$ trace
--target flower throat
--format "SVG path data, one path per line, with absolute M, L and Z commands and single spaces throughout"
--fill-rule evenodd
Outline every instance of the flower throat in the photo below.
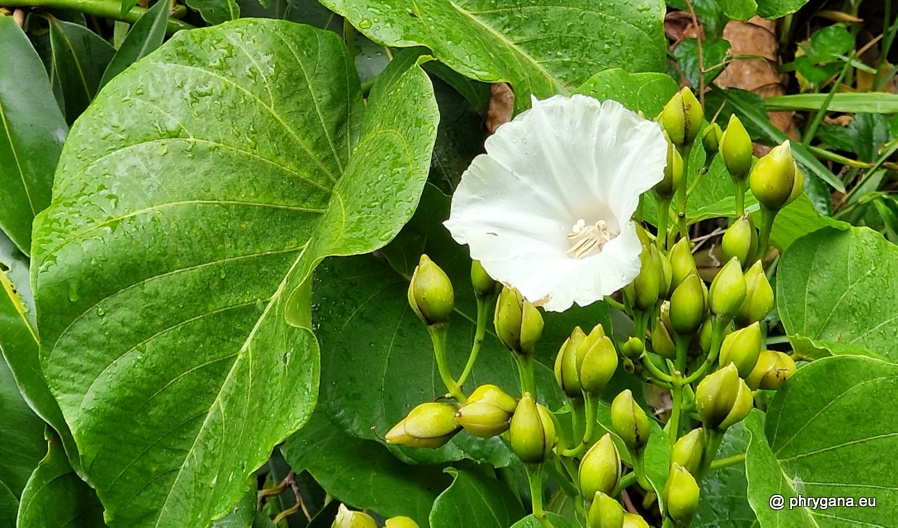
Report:
M 565 253 L 576 259 L 581 259 L 599 253 L 605 244 L 617 236 L 617 234 L 610 231 L 605 221 L 601 220 L 592 225 L 587 226 L 584 219 L 580 219 L 573 226 L 567 237 L 573 245 Z

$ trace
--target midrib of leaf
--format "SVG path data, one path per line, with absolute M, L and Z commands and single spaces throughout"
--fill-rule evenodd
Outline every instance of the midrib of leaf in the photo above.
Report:
M 284 289 L 293 272 L 302 260 L 308 247 L 307 244 L 293 263 L 267 304 L 263 312 L 257 320 L 240 350 L 239 354 L 221 385 L 221 387 L 211 405 L 201 427 L 197 432 L 193 443 L 187 452 L 178 470 L 178 474 L 164 500 L 153 528 L 158 528 L 174 491 L 184 474 L 183 467 L 184 462 L 192 455 L 196 448 L 198 440 L 203 436 L 203 432 L 209 427 L 209 418 L 216 404 L 222 408 L 221 399 L 224 388 L 230 384 L 241 355 L 245 353 L 248 361 L 252 361 L 252 341 L 261 324 L 266 318 L 279 297 L 284 293 Z M 248 397 L 251 392 L 252 386 L 252 379 L 250 378 L 246 392 Z M 252 375 L 252 367 L 246 370 L 250 376 Z M 225 415 L 223 411 L 220 418 L 225 421 Z
M 77 53 L 75 53 L 74 47 L 68 35 L 64 30 L 62 26 L 55 17 L 48 17 L 48 21 L 56 27 L 58 31 L 62 36 L 72 53 L 73 59 L 86 95 L 89 100 L 93 98 L 95 94 L 91 93 L 82 66 L 81 60 Z M 56 64 L 56 55 L 54 54 L 53 64 Z
M 6 293 L 13 304 L 23 323 L 26 327 L 37 345 L 40 343 L 39 338 L 35 330 L 27 319 L 25 308 L 14 286 L 9 279 L 5 271 L 0 271 L 0 280 Z
M 29 202 L 29 205 L 33 215 L 37 215 L 33 202 L 28 184 L 26 180 L 16 148 L 12 138 L 10 128 L 4 110 L 4 105 L 0 101 L 0 119 L 3 125 L 17 169 Z

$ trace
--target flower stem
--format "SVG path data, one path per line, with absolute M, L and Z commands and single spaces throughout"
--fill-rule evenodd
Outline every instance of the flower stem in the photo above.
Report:
M 669 198 L 664 198 L 658 200 L 658 210 L 657 214 L 658 218 L 658 229 L 656 238 L 656 242 L 659 250 L 663 252 L 667 249 L 667 236 L 671 199 Z
M 490 298 L 486 298 L 477 296 L 477 317 L 475 334 L 470 355 L 462 373 L 458 381 L 458 386 L 463 386 L 470 374 L 473 368 L 482 345 L 485 335 L 489 313 Z
M 701 379 L 715 362 L 719 354 L 722 338 L 722 333 L 724 325 L 724 321 L 718 316 L 712 316 L 711 321 L 712 334 L 711 341 L 711 347 L 708 355 L 705 361 L 697 370 L 684 379 L 684 385 L 689 384 Z
M 668 374 L 660 370 L 651 360 L 647 355 L 643 355 L 642 359 L 642 363 L 645 368 L 657 379 L 663 382 L 668 383 L 672 381 L 672 377 Z
M 0 7 L 38 7 L 76 11 L 95 16 L 132 23 L 136 22 L 148 9 L 135 6 L 123 15 L 121 11 L 121 2 L 117 0 L 0 0 Z M 186 29 L 193 29 L 194 26 L 173 18 L 169 18 L 166 30 L 166 34 L 172 34 L 179 30 Z
M 459 402 L 463 404 L 467 401 L 462 389 L 450 374 L 447 358 L 446 342 L 448 331 L 448 327 L 444 324 L 434 324 L 427 327 L 433 345 L 435 358 L 440 376 L 449 393 Z
M 677 207 L 678 229 L 680 236 L 684 238 L 688 238 L 686 215 L 686 208 L 688 197 L 687 186 L 685 180 L 677 190 Z M 695 143 L 694 142 L 684 147 L 682 154 L 683 156 L 683 171 L 684 177 L 689 174 L 691 153 Z
M 542 483 L 541 474 L 542 464 L 525 464 L 528 478 L 531 495 L 531 501 L 533 514 L 540 522 L 544 528 L 553 528 L 552 524 L 548 519 L 543 508 Z
M 756 254 L 754 260 L 762 260 L 767 254 L 769 246 L 770 235 L 777 211 L 771 210 L 766 207 L 761 206 L 760 210 L 759 241 Z
M 621 477 L 613 491 L 611 495 L 613 497 L 617 496 L 625 489 L 631 486 L 638 481 L 635 471 L 626 474 Z
M 724 433 L 718 430 L 705 428 L 705 438 L 706 440 L 700 468 L 696 477 L 697 484 L 700 484 L 702 480 L 709 472 L 722 440 Z
M 743 178 L 738 178 L 734 180 L 736 188 L 735 200 L 736 204 L 736 217 L 741 218 L 745 213 L 745 190 L 746 180 Z
M 746 453 L 741 453 L 728 457 L 712 461 L 710 465 L 710 469 L 711 471 L 737 465 L 744 463 L 746 457 Z
M 534 374 L 533 358 L 529 355 L 523 355 L 515 353 L 514 355 L 518 368 L 522 392 L 524 394 L 529 392 L 535 399 L 537 395 Z

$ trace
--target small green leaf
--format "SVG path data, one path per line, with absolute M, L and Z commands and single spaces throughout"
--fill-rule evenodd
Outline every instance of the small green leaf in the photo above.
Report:
M 65 120 L 54 98 L 44 66 L 25 34 L 10 16 L 0 15 L 0 47 L 3 51 L 3 59 L 0 63 L 0 161 L 0 189 L 0 227 L 23 253 L 30 254 L 32 221 L 35 215 L 49 205 L 54 171 L 67 130 Z
M 579 527 L 579 524 L 560 515 L 550 512 L 546 512 L 547 517 L 554 528 L 575 528 Z M 515 523 L 511 528 L 543 528 L 543 525 L 538 518 L 531 514 Z
M 898 94 L 882 93 L 838 93 L 833 95 L 827 107 L 828 111 L 849 113 L 862 112 L 871 113 L 894 114 L 898 113 Z M 819 110 L 831 94 L 796 94 L 794 95 L 777 96 L 764 99 L 767 111 Z
M 758 14 L 764 18 L 771 20 L 781 18 L 785 16 L 796 12 L 809 1 L 807 0 L 757 0 L 758 6 Z
M 807 195 L 802 194 L 793 202 L 779 212 L 776 217 L 771 232 L 771 244 L 782 252 L 788 249 L 795 241 L 808 234 L 827 227 L 843 230 L 849 228 L 850 224 L 820 214 L 811 202 Z
M 854 47 L 854 39 L 853 35 L 840 25 L 830 25 L 822 28 L 816 31 L 811 35 L 810 42 L 814 55 L 819 55 L 823 57 L 811 56 L 812 60 L 819 62 L 837 55 L 842 55 L 846 53 Z
M 158 48 L 164 40 L 169 14 L 170 3 L 166 0 L 157 0 L 156 4 L 145 12 L 131 28 L 120 47 L 110 61 L 100 81 L 99 86 L 103 87 L 112 79 L 131 65 Z
M 851 356 L 825 358 L 800 368 L 776 394 L 769 408 L 765 424 L 757 412 L 751 413 L 744 423 L 752 436 L 746 459 L 748 498 L 762 526 L 814 526 L 822 528 L 853 526 L 880 526 L 898 518 L 898 465 L 892 455 L 898 448 L 898 426 L 891 406 L 898 396 L 898 366 L 868 357 Z M 836 497 L 853 500 L 856 507 L 799 505 L 791 502 L 800 496 L 809 499 Z M 785 506 L 778 510 L 770 507 L 774 494 L 784 498 Z M 875 507 L 857 507 L 861 498 L 876 500 Z
M 792 244 L 783 256 L 778 267 L 777 296 L 778 313 L 794 346 L 801 352 L 813 355 L 817 349 L 824 349 L 833 354 L 874 354 L 898 362 L 898 353 L 894 345 L 898 329 L 898 315 L 894 309 L 898 304 L 898 290 L 894 278 L 898 272 L 898 247 L 888 242 L 879 234 L 867 228 L 852 228 L 842 231 L 826 228 L 804 237 Z
M 58 437 L 49 428 L 46 440 L 47 451 L 46 455 L 32 474 L 22 495 L 21 506 L 18 513 L 18 527 L 53 527 L 58 526 L 92 528 L 104 527 L 103 508 L 94 490 L 78 477 L 70 465 Z
M 479 470 L 461 470 L 449 467 L 445 471 L 454 477 L 453 484 L 436 499 L 430 517 L 431 528 L 456 528 L 462 526 L 476 526 L 480 528 L 507 528 L 524 516 L 524 511 L 522 506 L 505 483 L 488 476 Z
M 339 500 L 359 509 L 368 509 L 386 517 L 403 515 L 411 518 L 424 528 L 428 525 L 428 516 L 437 497 L 452 481 L 438 466 L 422 466 L 407 465 L 392 455 L 388 449 L 377 442 L 350 437 L 331 421 L 319 407 L 305 427 L 286 440 L 281 449 L 285 459 L 297 473 L 304 470 L 312 474 L 325 490 Z
M 199 12 L 202 17 L 208 24 L 213 25 L 218 24 L 237 19 L 240 17 L 240 7 L 235 0 L 186 0 L 186 4 L 191 8 Z M 268 1 L 262 0 L 262 6 L 267 7 Z
M 666 103 L 677 91 L 677 85 L 669 75 L 658 73 L 640 73 L 632 74 L 620 68 L 616 68 L 602 71 L 593 76 L 577 89 L 577 93 L 588 95 L 602 101 L 609 99 L 619 102 L 632 111 L 642 112 L 650 120 L 660 113 Z
M 65 103 L 66 119 L 69 124 L 73 123 L 87 107 L 98 91 L 100 81 L 104 71 L 115 53 L 115 49 L 99 36 L 83 26 L 60 20 L 48 15 L 54 70 L 58 76 Z
M 743 21 L 747 20 L 756 14 L 758 7 L 756 0 L 720 0 L 724 12 L 730 19 Z
M 858 113 L 846 129 L 860 161 L 872 163 L 877 161 L 881 147 L 892 139 L 891 128 L 888 118 L 884 115 L 880 114 Z
M 530 107 L 530 94 L 543 98 L 567 92 L 569 87 L 580 85 L 596 72 L 609 68 L 621 67 L 633 72 L 659 71 L 663 68 L 666 45 L 662 25 L 665 7 L 661 0 L 635 0 L 628 2 L 604 0 L 587 4 L 571 0 L 507 1 L 500 5 L 486 4 L 472 0 L 430 0 L 412 3 L 398 0 L 324 0 L 323 4 L 333 11 L 348 18 L 357 29 L 376 42 L 393 47 L 425 46 L 432 50 L 435 57 L 461 74 L 486 82 L 510 82 L 516 92 L 515 109 L 520 110 Z

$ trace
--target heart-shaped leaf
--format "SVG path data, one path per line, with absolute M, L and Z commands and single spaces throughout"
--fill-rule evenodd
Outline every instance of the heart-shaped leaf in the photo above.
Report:
M 431 528 L 455 528 L 461 526 L 474 526 L 486 528 L 506 528 L 524 516 L 523 508 L 506 484 L 477 470 L 465 471 L 449 467 L 446 472 L 453 476 L 455 480 L 450 487 L 436 499 L 430 517 Z
M 113 526 L 199 526 L 227 514 L 242 494 L 246 476 L 268 458 L 271 448 L 307 421 L 317 397 L 318 346 L 309 328 L 307 279 L 322 257 L 370 252 L 388 242 L 413 213 L 426 178 L 438 117 L 430 82 L 414 60 L 396 59 L 374 85 L 364 112 L 359 82 L 345 47 L 335 34 L 283 21 L 243 20 L 211 28 L 177 34 L 171 41 L 108 84 L 77 124 L 60 159 L 53 204 L 36 222 L 35 280 L 43 369 L 83 455 L 87 474 L 106 508 L 106 520 Z

